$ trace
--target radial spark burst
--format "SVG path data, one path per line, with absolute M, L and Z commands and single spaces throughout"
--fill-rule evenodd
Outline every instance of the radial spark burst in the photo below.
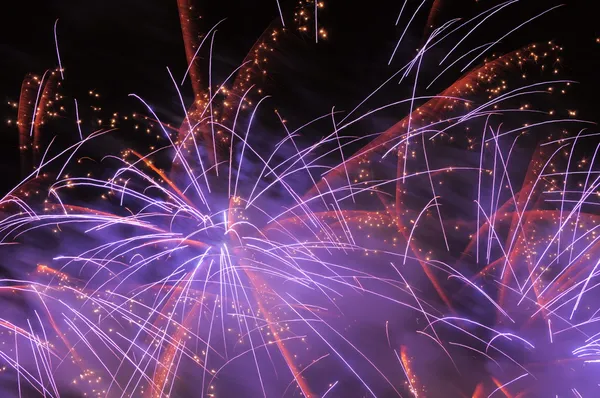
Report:
M 44 125 L 65 110 L 60 89 L 68 75 L 60 63 L 58 24 L 54 24 L 59 68 L 25 80 L 17 108 L 22 168 L 36 168 L 2 199 L 3 216 L 0 223 L 3 276 L 1 283 L 0 351 L 2 396 L 97 396 L 106 397 L 263 396 L 348 397 L 352 396 L 479 397 L 595 396 L 599 391 L 596 365 L 600 360 L 597 295 L 598 257 L 598 136 L 574 112 L 545 109 L 550 94 L 567 91 L 573 83 L 558 77 L 561 47 L 553 43 L 533 44 L 500 56 L 488 53 L 502 38 L 554 9 L 533 15 L 490 41 L 459 51 L 463 42 L 471 43 L 487 21 L 515 7 L 516 1 L 497 3 L 466 18 L 438 23 L 443 6 L 433 1 L 421 47 L 396 72 L 349 111 L 327 110 L 321 117 L 292 128 L 259 85 L 269 59 L 284 35 L 307 35 L 316 42 L 329 39 L 320 14 L 326 3 L 300 0 L 288 22 L 284 2 L 276 3 L 277 19 L 250 50 L 244 62 L 217 85 L 213 80 L 212 57 L 216 27 L 199 35 L 193 3 L 177 1 L 189 69 L 178 78 L 168 70 L 183 116 L 179 128 L 162 122 L 150 103 L 133 94 L 146 109 L 146 116 L 113 114 L 93 134 L 80 118 L 78 101 L 72 101 L 78 141 L 64 148 L 41 145 Z M 97 158 L 86 156 L 125 120 L 163 138 L 145 153 L 133 149 L 110 151 Z M 397 19 L 398 39 L 388 62 L 396 66 L 406 36 L 429 2 L 403 4 Z M 394 123 L 377 134 L 366 134 L 363 122 L 393 110 Z M 374 106 L 387 86 L 400 82 L 412 95 Z M 436 96 L 428 91 L 448 75 L 467 72 Z M 265 133 L 264 114 L 275 115 L 279 128 Z M 194 93 L 190 100 L 178 88 L 188 81 Z M 207 52 L 206 65 L 197 59 L 201 50 Z M 318 128 L 320 139 L 304 133 Z M 531 70 L 540 80 L 525 79 Z M 398 119 L 398 109 L 409 111 Z

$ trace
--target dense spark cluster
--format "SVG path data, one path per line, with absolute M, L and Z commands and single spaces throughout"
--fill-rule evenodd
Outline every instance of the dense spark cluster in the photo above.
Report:
M 294 14 L 295 29 L 286 29 L 279 20 L 257 41 L 242 64 L 217 86 L 211 79 L 214 28 L 202 36 L 197 32 L 195 10 L 189 0 L 178 0 L 184 41 L 193 96 L 189 105 L 169 70 L 184 116 L 180 127 L 163 123 L 150 105 L 136 95 L 148 114 L 103 113 L 101 104 L 87 105 L 94 119 L 82 120 L 76 100 L 72 113 L 62 94 L 63 68 L 25 78 L 19 102 L 9 103 L 16 113 L 24 168 L 34 171 L 1 199 L 0 246 L 4 275 L 0 284 L 3 312 L 0 318 L 0 377 L 3 394 L 18 396 L 210 396 L 353 396 L 476 397 L 593 396 L 599 390 L 595 364 L 600 361 L 597 299 L 599 220 L 598 133 L 586 129 L 574 110 L 542 109 L 545 96 L 564 93 L 573 83 L 558 77 L 562 48 L 554 43 L 532 44 L 505 55 L 491 55 L 478 66 L 470 66 L 492 47 L 488 42 L 456 55 L 457 46 L 485 20 L 515 1 L 500 3 L 466 20 L 453 20 L 429 29 L 423 45 L 407 63 L 349 112 L 332 111 L 295 129 L 275 110 L 280 129 L 265 134 L 259 124 L 269 105 L 259 84 L 281 35 L 313 31 L 316 40 L 328 36 L 317 17 L 323 2 L 300 0 Z M 158 140 L 143 154 L 132 148 L 95 159 L 87 154 L 115 128 L 141 129 Z M 444 46 L 456 36 L 462 39 L 446 53 L 427 90 L 442 76 L 463 68 L 469 71 L 436 96 L 423 93 L 421 67 L 433 48 Z M 41 147 L 43 126 L 58 115 L 73 118 L 78 141 L 66 148 Z M 406 116 L 378 134 L 359 132 L 362 122 L 387 110 L 407 108 Z M 366 110 L 366 106 L 387 83 L 399 81 L 412 89 L 412 96 Z M 410 13 L 406 5 L 397 17 L 409 27 L 423 4 Z M 201 65 L 197 58 L 204 45 L 209 47 L 208 65 Z M 323 138 L 308 140 L 304 132 L 315 125 Z M 436 0 L 427 22 L 441 11 Z M 94 101 L 101 93 L 89 91 Z

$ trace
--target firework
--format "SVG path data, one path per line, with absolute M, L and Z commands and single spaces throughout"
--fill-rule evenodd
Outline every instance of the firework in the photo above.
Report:
M 464 20 L 453 19 L 427 31 L 421 47 L 389 78 L 349 112 L 331 110 L 299 127 L 291 127 L 258 85 L 267 72 L 266 61 L 288 30 L 282 4 L 277 3 L 278 19 L 254 45 L 241 65 L 215 86 L 212 63 L 215 27 L 201 37 L 193 21 L 194 6 L 178 0 L 188 68 L 180 81 L 168 70 L 183 116 L 179 128 L 161 121 L 151 104 L 132 94 L 146 108 L 146 116 L 132 115 L 136 128 L 143 122 L 166 142 L 144 153 L 134 149 L 111 151 L 98 160 L 87 156 L 90 147 L 106 138 L 118 124 L 116 113 L 107 127 L 86 135 L 74 100 L 78 142 L 63 149 L 41 148 L 43 124 L 57 112 L 53 107 L 63 79 L 69 79 L 61 63 L 56 23 L 54 27 L 59 69 L 25 80 L 17 113 L 23 167 L 35 166 L 34 171 L 4 197 L 0 244 L 8 273 L 0 286 L 5 311 L 0 319 L 3 389 L 14 396 L 211 396 L 362 396 L 469 397 L 584 396 L 598 390 L 593 368 L 599 359 L 595 289 L 598 271 L 596 198 L 600 195 L 597 166 L 597 136 L 570 110 L 563 118 L 528 102 L 568 88 L 574 83 L 557 77 L 554 64 L 562 48 L 554 43 L 533 44 L 472 66 L 505 36 L 549 11 L 540 12 L 490 41 L 459 52 L 460 44 L 515 1 L 502 2 Z M 319 14 L 323 2 L 299 2 L 290 25 L 318 41 L 328 37 Z M 426 1 L 411 9 L 405 3 L 398 16 L 398 40 L 388 62 L 395 63 L 407 33 Z M 377 135 L 361 132 L 364 120 L 394 110 L 395 123 Z M 390 82 L 408 86 L 410 96 L 382 105 L 371 105 Z M 422 91 L 442 77 L 461 69 L 468 72 L 435 96 Z M 512 84 L 514 68 L 550 73 L 549 79 Z M 448 47 L 433 76 L 424 76 L 433 49 Z M 266 137 L 260 122 L 266 113 L 276 116 L 278 129 Z M 178 87 L 189 79 L 194 97 L 189 102 Z M 441 7 L 436 0 L 427 20 L 432 25 Z M 317 140 L 303 133 L 314 126 L 322 132 Z M 207 66 L 198 62 L 199 51 L 208 51 Z M 399 122 L 396 109 L 409 109 Z

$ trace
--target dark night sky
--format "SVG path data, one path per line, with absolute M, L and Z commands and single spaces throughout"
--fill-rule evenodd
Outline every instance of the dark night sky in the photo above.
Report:
M 22 78 L 29 72 L 40 73 L 57 64 L 52 28 L 55 20 L 59 17 L 59 44 L 69 86 L 69 94 L 83 99 L 88 90 L 98 90 L 103 96 L 103 105 L 118 111 L 141 108 L 126 94 L 134 92 L 168 111 L 176 110 L 172 86 L 165 68 L 169 65 L 178 77 L 186 67 L 176 1 L 134 0 L 105 0 L 98 2 L 67 0 L 6 1 L 2 8 L 2 41 L 0 45 L 0 96 L 4 102 L 0 109 L 0 119 L 14 118 L 15 112 L 5 105 L 8 100 L 17 101 Z M 303 117 L 307 119 L 330 109 L 332 105 L 343 108 L 354 104 L 392 72 L 386 61 L 401 29 L 394 27 L 394 22 L 402 1 L 388 1 L 352 2 L 329 0 L 320 17 L 330 33 L 330 40 L 315 47 L 310 36 L 280 48 L 278 63 L 271 76 L 279 88 L 276 94 L 285 99 L 294 99 L 298 105 L 307 104 Z M 600 31 L 589 1 L 567 1 L 565 6 L 545 16 L 511 36 L 497 47 L 498 51 L 511 50 L 530 42 L 553 40 L 565 46 L 562 77 L 576 80 L 582 83 L 572 94 L 581 115 L 597 121 L 597 71 L 600 66 L 600 45 L 596 41 Z M 224 16 L 229 18 L 220 28 L 216 43 L 216 66 L 228 71 L 242 60 L 246 51 L 269 23 L 278 17 L 275 0 L 264 0 L 251 2 L 234 0 L 211 5 L 199 4 L 205 31 Z M 520 12 L 505 12 L 490 20 L 482 32 L 493 32 L 492 37 L 496 38 L 529 17 L 559 2 L 530 0 L 513 7 Z M 2 167 L 13 169 L 18 163 L 16 128 L 1 123 Z M 460 15 L 473 6 L 473 0 L 442 1 L 443 20 Z M 1 183 L 2 190 L 15 183 L 16 173 Z M 294 2 L 282 1 L 283 7 L 293 8 Z M 423 26 L 423 21 L 417 19 L 414 24 Z M 418 39 L 408 43 L 418 45 Z

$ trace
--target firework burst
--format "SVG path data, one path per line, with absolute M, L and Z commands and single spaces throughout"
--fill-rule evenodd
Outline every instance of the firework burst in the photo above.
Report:
M 319 14 L 324 2 L 300 1 L 286 28 L 284 4 L 276 3 L 280 16 L 251 49 L 243 63 L 215 86 L 212 59 L 216 27 L 199 36 L 190 1 L 177 1 L 189 67 L 180 80 L 168 71 L 184 117 L 179 128 L 164 122 L 144 99 L 132 94 L 147 110 L 144 119 L 168 143 L 154 146 L 145 154 L 130 148 L 95 159 L 81 153 L 110 135 L 118 123 L 85 135 L 74 100 L 79 141 L 63 149 L 41 148 L 43 124 L 56 114 L 54 101 L 65 77 L 55 28 L 59 69 L 25 80 L 18 108 L 18 126 L 24 169 L 33 163 L 37 168 L 4 197 L 0 228 L 7 274 L 0 286 L 5 311 L 0 319 L 3 386 L 7 394 L 23 396 L 227 396 L 458 396 L 473 397 L 582 396 L 598 390 L 593 366 L 599 360 L 596 295 L 598 269 L 597 201 L 600 183 L 597 170 L 597 136 L 571 110 L 563 119 L 528 102 L 570 87 L 572 82 L 556 78 L 555 64 L 561 49 L 556 43 L 536 44 L 474 64 L 508 34 L 554 9 L 534 15 L 493 40 L 458 54 L 459 45 L 515 1 L 501 2 L 465 20 L 453 19 L 432 28 L 442 6 L 436 0 L 429 14 L 426 35 L 416 55 L 348 113 L 331 110 L 301 126 L 293 129 L 259 86 L 269 56 L 291 29 L 318 41 L 328 38 Z M 395 62 L 408 31 L 426 1 L 411 9 L 406 3 L 398 15 L 398 40 L 388 62 Z M 412 94 L 406 98 L 366 109 L 391 82 L 404 84 Z M 370 136 L 361 130 L 365 120 L 392 110 L 396 119 L 388 129 Z M 461 69 L 466 74 L 435 96 L 424 92 L 440 78 Z M 554 77 L 512 85 L 512 73 L 518 68 L 520 77 L 535 69 Z M 422 76 L 435 48 L 446 48 L 434 76 Z M 279 128 L 266 136 L 262 122 L 265 113 L 274 114 Z M 178 87 L 190 79 L 194 98 L 188 101 Z M 309 140 L 304 132 L 313 127 L 323 132 L 320 139 Z M 208 51 L 207 66 L 197 60 L 202 50 Z M 398 121 L 396 109 L 408 109 L 407 116 Z M 569 134 L 565 127 L 576 125 L 579 133 Z

